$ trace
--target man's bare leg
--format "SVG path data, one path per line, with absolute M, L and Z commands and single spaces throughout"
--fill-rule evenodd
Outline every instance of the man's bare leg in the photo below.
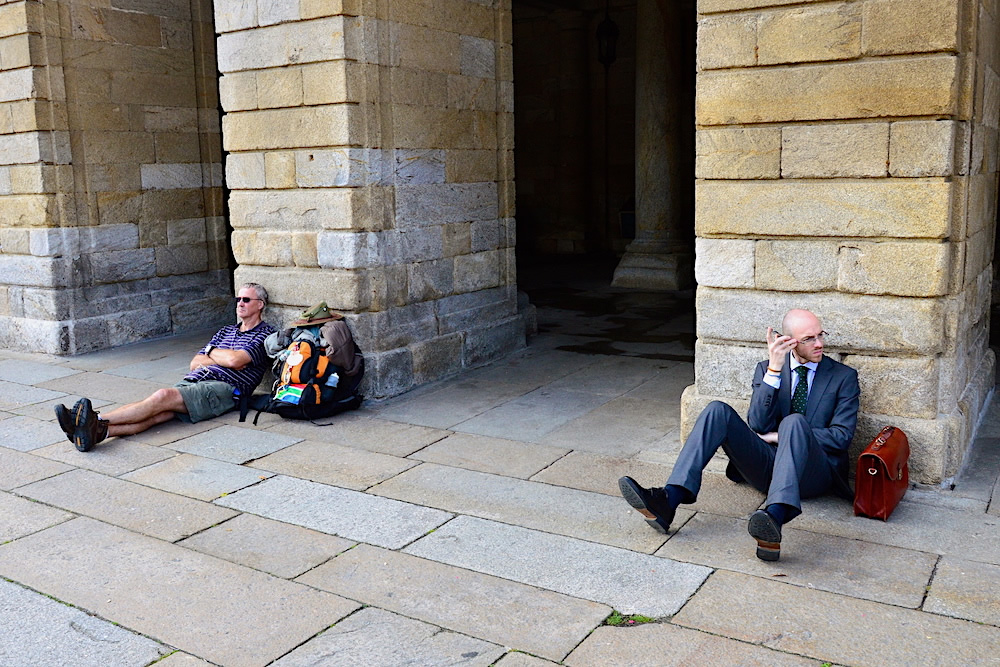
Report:
M 130 435 L 142 432 L 158 424 L 163 423 L 173 418 L 175 413 L 187 413 L 187 409 L 179 391 L 175 388 L 165 388 L 158 390 L 144 400 L 122 406 L 101 416 L 109 422 L 108 436 Z

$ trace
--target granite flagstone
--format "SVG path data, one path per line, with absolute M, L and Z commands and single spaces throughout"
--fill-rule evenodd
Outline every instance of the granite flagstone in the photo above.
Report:
M 524 653 L 517 651 L 510 651 L 499 660 L 496 664 L 497 667 L 551 667 L 557 663 Z
M 35 450 L 54 443 L 65 442 L 69 445 L 67 437 L 56 422 L 44 421 L 24 416 L 18 416 L 0 421 L 0 446 L 24 452 Z
M 394 612 L 494 643 L 559 661 L 611 612 L 610 607 L 483 574 L 368 545 L 359 545 L 296 579 L 300 582 Z
M 73 514 L 5 492 L 0 492 L 0 543 L 16 539 L 68 520 L 74 518 Z
M 439 388 L 432 392 L 422 393 L 418 396 L 400 396 L 372 408 L 379 418 L 440 429 L 450 429 L 457 425 L 516 398 L 522 394 L 521 390 L 505 385 L 489 385 L 485 381 L 475 382 L 467 380 L 464 376 L 454 385 L 447 385 Z
M 455 433 L 410 455 L 414 459 L 478 471 L 526 479 L 546 468 L 569 453 L 569 449 L 539 445 L 531 445 L 517 441 L 465 433 Z
M 241 464 L 263 457 L 298 442 L 302 439 L 278 433 L 226 425 L 199 433 L 168 444 L 169 449 L 236 464 Z
M 0 547 L 0 574 L 216 664 L 256 666 L 266 665 L 358 608 L 359 604 L 336 596 L 88 518 L 78 518 Z
M 342 414 L 326 420 L 316 420 L 316 424 L 306 421 L 282 419 L 270 426 L 267 431 L 284 434 L 301 439 L 336 443 L 374 452 L 400 457 L 404 457 L 447 436 L 448 432 L 439 429 L 358 415 Z
M 254 486 L 216 500 L 215 504 L 316 530 L 348 539 L 396 549 L 404 546 L 450 519 L 452 514 L 432 508 L 286 476 L 279 475 Z
M 61 441 L 33 451 L 35 455 L 111 476 L 118 476 L 132 471 L 176 456 L 174 451 L 151 446 L 125 438 L 111 438 L 97 444 L 89 452 L 80 452 L 64 437 Z
M 542 387 L 451 427 L 455 431 L 530 442 L 541 442 L 546 435 L 570 421 L 587 413 L 610 400 L 610 396 L 566 390 L 558 390 Z
M 137 434 L 117 438 L 129 442 L 138 442 L 152 446 L 163 446 L 206 431 L 218 428 L 222 425 L 221 418 L 207 420 L 192 424 L 184 422 L 175 418 Z
M 123 667 L 141 667 L 154 662 L 174 649 L 141 635 L 8 581 L 0 580 L 0 664 L 9 666 L 26 665 L 33 667 L 64 667 L 68 665 L 113 665 Z
M 671 367 L 672 362 L 620 356 L 603 356 L 581 369 L 557 379 L 546 386 L 552 389 L 561 389 L 607 395 L 617 397 L 639 386 L 655 377 L 665 367 Z
M 188 454 L 181 454 L 165 460 L 133 471 L 121 476 L 123 479 L 165 491 L 205 501 L 210 501 L 223 495 L 257 483 L 272 476 L 269 472 L 250 469 L 246 467 Z
M 439 628 L 429 624 L 374 607 L 367 607 L 351 615 L 274 663 L 274 667 L 311 667 L 322 664 L 362 665 L 464 665 L 489 667 L 505 652 L 504 648 L 491 643 Z
M 652 554 L 666 539 L 664 535 L 650 528 L 639 514 L 620 498 L 539 483 L 427 463 L 418 466 L 372 488 L 370 492 L 399 500 L 573 537 Z M 682 508 L 677 514 L 675 525 L 680 525 L 692 514 Z
M 34 455 L 0 447 L 0 490 L 9 490 L 65 472 L 71 469 L 69 465 L 45 459 Z
M 332 443 L 306 440 L 249 463 L 253 468 L 356 490 L 364 490 L 418 464 L 418 462 Z
M 124 404 L 142 400 L 166 385 L 139 379 L 124 378 L 103 373 L 83 372 L 37 384 L 38 387 L 70 394 L 102 399 L 115 403 Z M 56 396 L 50 396 L 39 400 L 47 400 Z
M 12 408 L 12 412 L 21 415 L 32 417 L 40 420 L 53 421 L 56 419 L 54 409 L 56 405 L 61 404 L 70 409 L 82 397 L 75 395 L 67 394 L 61 395 L 57 398 Z M 103 411 L 108 405 L 112 405 L 108 400 L 96 399 L 92 399 L 92 406 L 99 411 Z
M 197 532 L 235 515 L 233 511 L 208 503 L 150 488 L 131 482 L 84 470 L 76 469 L 17 489 L 18 494 L 61 508 L 131 530 L 172 542 Z
M 647 448 L 664 437 L 679 425 L 679 416 L 662 409 L 662 401 L 655 401 L 624 397 L 617 397 L 555 429 L 539 439 L 539 443 L 616 456 L 627 456 Z
M 713 570 L 708 568 L 576 539 L 467 516 L 459 516 L 435 531 L 406 547 L 404 551 L 424 558 L 606 604 L 622 613 L 661 617 L 673 615 L 696 591 Z
M 27 385 L 33 385 L 79 373 L 80 371 L 69 367 L 21 359 L 1 359 L 0 364 L 0 381 L 12 382 Z
M 1000 627 L 1000 566 L 966 560 L 950 556 L 943 556 L 937 566 L 922 609 L 934 613 Z

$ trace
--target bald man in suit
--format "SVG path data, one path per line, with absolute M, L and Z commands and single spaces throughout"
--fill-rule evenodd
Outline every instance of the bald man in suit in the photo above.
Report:
M 757 542 L 756 557 L 774 562 L 779 559 L 782 526 L 801 513 L 801 499 L 832 493 L 849 496 L 850 490 L 847 484 L 848 450 L 856 428 L 860 392 L 856 370 L 823 355 L 826 334 L 818 317 L 806 310 L 794 309 L 784 315 L 781 334 L 767 328 L 768 360 L 758 363 L 752 383 L 752 395 L 746 423 L 728 404 L 713 400 L 700 415 L 663 488 L 645 489 L 628 476 L 619 479 L 620 492 L 629 504 L 644 516 L 650 526 L 666 534 L 679 504 L 695 502 L 701 486 L 702 471 L 720 446 L 729 458 L 726 476 L 737 482 L 746 481 L 767 495 L 764 508 L 751 514 L 747 530 Z

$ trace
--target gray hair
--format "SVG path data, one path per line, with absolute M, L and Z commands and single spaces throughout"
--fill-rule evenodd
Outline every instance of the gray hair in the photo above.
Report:
M 248 281 L 240 286 L 240 290 L 247 289 L 252 289 L 256 292 L 256 297 L 262 301 L 265 308 L 268 305 L 269 297 L 267 290 L 262 285 Z

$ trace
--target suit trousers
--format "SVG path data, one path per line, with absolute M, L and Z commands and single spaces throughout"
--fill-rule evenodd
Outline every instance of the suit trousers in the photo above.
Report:
M 834 479 L 834 472 L 824 451 L 812 435 L 811 428 L 803 415 L 791 414 L 784 418 L 778 427 L 778 446 L 770 445 L 753 432 L 733 408 L 725 403 L 713 400 L 702 412 L 680 453 L 667 483 L 687 489 L 689 496 L 686 502 L 694 502 L 699 492 L 704 469 L 720 446 L 742 478 L 767 496 L 766 505 L 781 503 L 795 508 L 788 518 L 801 514 L 800 499 L 822 495 L 831 489 Z

